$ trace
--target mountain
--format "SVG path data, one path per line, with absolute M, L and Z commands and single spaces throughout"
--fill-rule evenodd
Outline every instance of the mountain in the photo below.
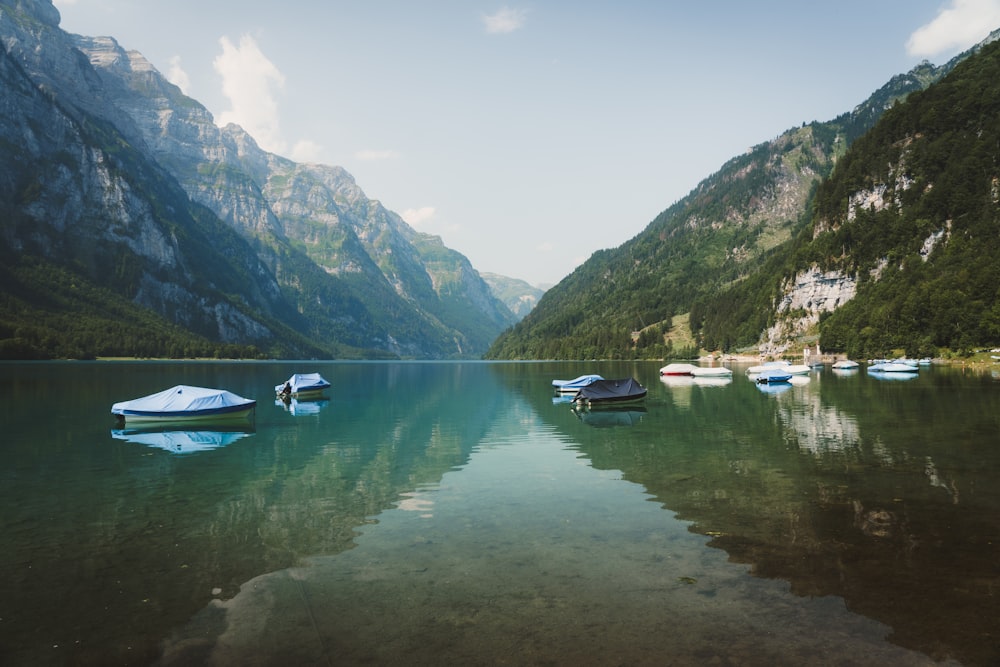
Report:
M 239 126 L 216 127 L 210 112 L 166 80 L 139 52 L 123 50 L 113 38 L 70 35 L 59 29 L 59 14 L 49 0 L 0 0 L 0 81 L 6 94 L 0 105 L 0 300 L 0 356 L 187 356 L 203 354 L 229 356 L 451 358 L 480 356 L 497 334 L 517 320 L 463 255 L 445 247 L 439 238 L 418 233 L 377 201 L 368 198 L 346 171 L 337 167 L 297 163 L 262 150 Z
M 853 285 L 840 274 L 826 271 L 830 262 L 799 262 L 804 243 L 813 236 L 815 195 L 852 150 L 891 109 L 918 92 L 933 88 L 960 64 L 983 49 L 990 40 L 938 67 L 924 61 L 907 74 L 896 76 L 856 108 L 830 121 L 804 124 L 729 160 L 719 171 L 703 180 L 693 191 L 660 214 L 641 233 L 617 248 L 599 251 L 545 295 L 530 314 L 499 337 L 487 354 L 487 358 L 665 358 L 681 353 L 672 342 L 688 338 L 674 326 L 685 321 L 702 349 L 730 351 L 745 349 L 780 355 L 796 345 L 816 342 L 820 317 L 813 311 L 805 327 L 788 323 L 818 305 L 828 313 L 854 298 Z M 938 109 L 938 118 L 946 118 L 946 110 Z M 857 245 L 843 252 L 859 253 Z
M 503 302 L 518 319 L 525 317 L 535 306 L 545 292 L 543 288 L 534 286 L 522 280 L 487 272 L 481 272 L 482 277 L 487 283 L 495 296 Z

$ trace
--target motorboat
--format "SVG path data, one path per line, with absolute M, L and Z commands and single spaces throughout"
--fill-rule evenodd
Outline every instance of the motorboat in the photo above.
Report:
M 732 371 L 730 368 L 723 366 L 713 366 L 711 367 L 694 367 L 690 374 L 696 378 L 707 378 L 732 377 Z
M 226 390 L 183 385 L 179 385 L 151 395 L 112 404 L 111 413 L 126 424 L 170 422 L 210 422 L 244 420 L 252 413 L 257 401 L 239 396 Z
M 761 384 L 784 383 L 788 383 L 791 379 L 793 374 L 781 368 L 772 368 L 757 374 L 756 382 Z
M 593 383 L 593 382 L 605 379 L 601 376 L 596 374 L 585 374 L 571 380 L 553 380 L 552 385 L 555 390 L 562 393 L 575 393 L 580 389 Z
M 661 376 L 685 376 L 692 375 L 692 371 L 698 367 L 689 363 L 671 363 L 661 368 L 659 372 Z
M 767 362 L 747 368 L 746 373 L 750 375 L 755 375 L 769 370 L 778 369 L 786 369 L 791 366 L 790 362 L 783 360 L 776 360 Z
M 846 359 L 844 360 L 840 360 L 834 363 L 831 367 L 835 370 L 855 370 L 859 368 L 859 363 L 855 361 Z
M 318 373 L 304 373 L 302 374 L 294 374 L 284 383 L 275 386 L 275 391 L 278 396 L 300 397 L 316 396 L 332 385 Z
M 647 395 L 647 389 L 632 377 L 620 379 L 605 379 L 597 380 L 579 389 L 574 398 L 574 403 L 591 407 L 599 407 L 605 405 L 618 405 L 629 402 L 641 401 Z
M 915 374 L 919 373 L 918 365 L 904 362 L 890 361 L 881 361 L 868 367 L 868 372 L 891 373 L 910 373 Z
M 804 364 L 794 364 L 785 360 L 778 360 L 763 363 L 763 364 L 749 367 L 746 372 L 749 375 L 756 375 L 771 370 L 777 369 L 795 375 L 808 375 L 812 369 L 811 365 Z

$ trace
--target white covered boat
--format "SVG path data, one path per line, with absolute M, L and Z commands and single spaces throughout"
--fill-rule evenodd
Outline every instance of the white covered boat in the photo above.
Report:
M 750 375 L 757 375 L 768 371 L 779 370 L 794 375 L 807 375 L 811 370 L 811 366 L 804 364 L 792 364 L 785 360 L 769 361 L 757 366 L 752 366 L 747 369 L 746 373 Z
M 732 371 L 730 368 L 723 366 L 715 366 L 711 367 L 694 367 L 690 374 L 696 378 L 726 378 L 732 376 Z
M 783 360 L 779 360 L 775 361 L 770 361 L 759 365 L 751 366 L 745 372 L 750 375 L 756 375 L 771 370 L 787 369 L 791 365 L 790 362 Z
M 892 361 L 882 361 L 871 365 L 868 369 L 869 372 L 884 373 L 891 373 L 918 374 L 919 370 L 917 365 L 904 362 Z
M 143 397 L 112 404 L 111 412 L 120 420 L 128 424 L 143 423 L 208 422 L 229 421 L 247 419 L 256 405 L 256 401 L 239 396 L 226 390 L 182 385 L 178 385 L 169 389 Z
M 317 395 L 332 385 L 318 373 L 302 373 L 298 374 L 294 374 L 284 383 L 275 386 L 275 391 L 278 396 L 285 396 L 304 397 L 312 395 Z
M 845 360 L 840 360 L 834 363 L 831 367 L 835 370 L 857 370 L 860 366 L 858 362 L 851 360 L 843 359 Z
M 699 367 L 689 363 L 672 363 L 660 368 L 660 376 L 687 376 L 692 375 L 692 371 Z

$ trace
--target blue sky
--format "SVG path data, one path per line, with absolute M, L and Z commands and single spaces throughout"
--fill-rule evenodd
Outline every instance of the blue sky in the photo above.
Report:
M 844 0 L 834 3 L 715 1 L 588 1 L 371 0 L 286 0 L 280 3 L 249 0 L 55 0 L 65 31 L 92 36 L 112 35 L 124 48 L 140 51 L 154 66 L 212 112 L 218 124 L 237 121 L 266 149 L 300 161 L 346 167 L 364 191 L 422 231 L 441 236 L 446 245 L 466 255 L 476 268 L 542 284 L 556 283 L 597 250 L 621 245 L 730 158 L 805 122 L 829 120 L 854 107 L 891 78 L 926 59 L 939 65 L 1000 27 L 1000 0 Z

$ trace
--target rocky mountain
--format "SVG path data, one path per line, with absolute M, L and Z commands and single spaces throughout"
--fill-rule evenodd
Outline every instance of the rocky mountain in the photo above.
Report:
M 701 348 L 734 352 L 743 349 L 778 354 L 819 339 L 819 321 L 856 296 L 858 275 L 835 270 L 826 262 L 803 262 L 800 255 L 814 228 L 813 208 L 816 194 L 853 147 L 877 125 L 886 113 L 911 95 L 935 86 L 961 63 L 985 47 L 989 40 L 940 67 L 925 62 L 892 80 L 851 111 L 827 122 L 815 122 L 794 128 L 728 161 L 719 171 L 703 180 L 693 191 L 660 214 L 641 233 L 618 248 L 600 251 L 547 293 L 532 312 L 493 343 L 488 358 L 663 358 L 673 355 L 672 340 L 675 321 L 687 322 Z M 882 190 L 865 180 L 853 194 L 858 209 L 879 199 Z
M 494 295 L 504 303 L 519 320 L 525 317 L 536 305 L 545 292 L 543 288 L 534 286 L 522 280 L 483 271 L 481 275 L 490 287 Z
M 209 111 L 165 80 L 140 53 L 124 50 L 111 38 L 70 35 L 59 28 L 59 14 L 49 0 L 0 0 L 0 156 L 0 269 L 5 276 L 0 314 L 0 352 L 10 356 L 125 354 L 175 356 L 179 348 L 220 351 L 220 346 L 238 346 L 243 353 L 277 356 L 394 356 L 418 358 L 477 357 L 515 318 L 464 256 L 408 226 L 399 216 L 366 196 L 348 172 L 336 167 L 296 163 L 263 150 L 238 126 L 217 127 Z M 51 284 L 39 284 L 37 275 L 50 276 Z M 63 289 L 65 281 L 77 285 L 77 291 Z

